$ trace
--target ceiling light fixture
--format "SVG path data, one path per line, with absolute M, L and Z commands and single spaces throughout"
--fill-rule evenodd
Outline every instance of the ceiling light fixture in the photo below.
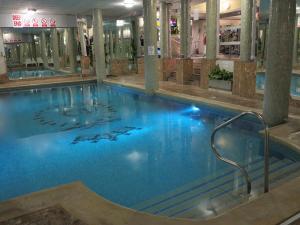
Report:
M 27 14 L 30 15 L 34 15 L 37 11 L 37 9 L 33 8 L 28 8 L 27 10 Z
M 224 1 L 226 2 L 223 2 L 221 7 L 222 9 L 222 11 L 226 11 L 230 9 L 231 6 L 229 2 L 228 1 Z
M 119 27 L 123 27 L 125 23 L 125 21 L 123 20 L 117 20 L 116 22 L 116 26 Z
M 124 0 L 124 2 L 122 4 L 127 8 L 132 8 L 135 4 L 136 6 L 136 2 L 133 0 Z

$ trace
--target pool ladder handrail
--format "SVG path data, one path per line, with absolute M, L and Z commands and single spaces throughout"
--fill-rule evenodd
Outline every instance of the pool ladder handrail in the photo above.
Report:
M 248 173 L 245 168 L 238 163 L 229 159 L 222 157 L 218 151 L 215 144 L 215 136 L 218 131 L 223 128 L 227 126 L 237 120 L 247 115 L 251 115 L 259 119 L 262 124 L 264 127 L 264 181 L 264 191 L 266 194 L 269 190 L 269 129 L 262 115 L 256 112 L 250 111 L 246 111 L 236 116 L 217 126 L 212 133 L 211 138 L 211 146 L 212 150 L 218 159 L 239 169 L 244 177 L 247 183 L 247 193 L 250 194 L 251 192 L 251 180 Z

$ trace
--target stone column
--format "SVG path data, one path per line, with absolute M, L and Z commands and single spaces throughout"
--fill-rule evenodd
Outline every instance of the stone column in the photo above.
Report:
M 137 52 L 139 48 L 139 30 L 138 25 L 138 21 L 135 16 L 135 18 L 133 18 L 131 22 L 132 32 L 133 45 L 131 46 L 132 48 L 134 64 L 133 63 L 133 68 L 131 68 L 131 70 L 135 69 L 134 70 L 136 73 L 138 70 L 138 66 L 137 59 L 138 55 Z
M 253 4 L 253 0 L 241 0 L 241 30 L 240 49 L 240 60 L 243 61 L 249 61 L 251 58 L 252 35 L 252 22 Z
M 20 57 L 20 45 L 18 46 L 13 47 L 12 56 L 13 62 L 16 63 L 19 61 Z
M 253 32 L 256 28 L 255 17 L 253 19 L 254 10 L 256 10 L 256 6 L 253 6 L 253 0 L 241 0 L 241 30 L 240 61 L 234 61 L 234 70 L 233 87 L 232 92 L 234 95 L 238 95 L 242 97 L 251 98 L 255 97 L 255 93 L 256 73 L 256 62 L 251 62 L 251 58 L 256 56 L 252 54 L 253 50 L 253 47 L 255 47 L 255 38 L 252 43 Z
M 268 37 L 267 50 L 266 81 L 264 95 L 264 105 L 263 109 L 264 117 L 268 125 L 274 126 L 284 122 L 288 117 L 289 108 L 290 88 L 291 76 L 292 72 L 293 42 L 295 27 L 296 4 L 296 0 L 272 0 L 270 9 L 269 32 Z
M 267 33 L 267 28 L 265 24 L 264 24 L 260 26 L 263 26 L 262 32 L 261 43 L 261 53 L 259 59 L 258 58 L 259 62 L 258 67 L 260 68 L 264 68 L 265 66 L 266 53 L 267 51 L 266 47 Z
M 25 46 L 25 51 L 26 49 L 25 56 L 25 60 L 28 59 L 30 59 L 31 61 L 32 57 L 32 52 L 31 45 L 28 43 L 26 43 Z
M 3 35 L 3 31 L 0 27 L 0 56 L 5 56 L 4 41 Z
M 5 57 L 5 52 L 4 45 L 3 32 L 1 28 L 0 29 L 0 83 L 1 83 L 5 82 L 9 80 L 7 76 L 7 67 Z
M 32 44 L 31 42 L 32 50 L 32 56 L 35 62 L 36 60 L 37 62 L 37 54 L 36 45 L 34 37 L 34 35 L 32 35 Z
M 125 56 L 125 48 L 123 30 L 124 32 L 124 26 L 122 27 L 120 27 L 120 58 L 124 58 Z
M 256 14 L 257 12 L 257 0 L 252 0 L 253 4 L 252 15 L 252 35 L 251 52 L 251 59 L 254 60 L 255 60 L 256 56 L 256 50 L 257 28 Z
M 65 68 L 66 66 L 66 54 L 67 50 L 66 49 L 65 40 L 67 40 L 67 33 L 66 29 L 63 29 L 59 34 L 60 39 L 59 44 L 60 48 L 61 62 L 60 61 L 61 68 Z
M 109 33 L 104 31 L 104 38 L 105 46 L 104 44 L 105 48 L 105 57 L 106 69 L 106 73 L 104 74 L 110 74 L 110 62 L 111 60 L 109 52 Z
M 217 19 L 218 11 L 217 13 L 218 5 L 218 0 L 206 0 L 207 9 L 206 18 L 206 27 L 207 35 L 206 37 L 207 41 L 207 45 L 206 58 L 210 60 L 214 60 L 216 59 L 217 43 Z
M 206 38 L 207 42 L 206 47 L 206 58 L 201 60 L 200 62 L 201 66 L 200 81 L 200 87 L 204 89 L 208 89 L 209 87 L 209 78 L 208 76 L 211 71 L 215 66 L 216 62 L 217 51 L 218 41 L 217 37 L 218 29 L 218 24 L 219 12 L 218 14 L 219 5 L 218 0 L 206 0 Z
M 68 36 L 67 44 L 68 52 L 69 56 L 70 68 L 71 73 L 75 73 L 76 72 L 77 64 L 77 58 L 76 60 L 77 53 L 76 55 L 77 49 L 75 47 L 75 39 L 74 28 L 67 28 L 67 38 Z
M 59 70 L 60 69 L 60 65 L 59 48 L 58 35 L 57 30 L 58 29 L 54 28 L 52 29 L 51 30 L 52 47 L 52 52 L 54 68 L 55 70 Z
M 20 59 L 19 57 L 20 63 L 21 65 L 25 63 L 23 62 L 26 60 L 24 60 L 25 46 L 24 45 L 26 44 L 22 43 L 20 45 Z
M 157 52 L 157 39 L 156 16 L 156 0 L 143 0 L 144 16 L 144 28 L 145 36 L 144 34 L 145 41 L 144 46 L 145 58 L 144 56 L 145 76 L 145 84 L 146 92 L 151 93 L 155 92 L 159 87 L 158 79 L 159 73 L 158 75 Z
M 26 60 L 28 57 L 31 61 L 33 57 L 32 51 L 32 47 L 31 43 L 27 43 L 27 52 L 28 50 Z
M 293 53 L 293 65 L 296 66 L 298 62 L 298 50 L 297 52 L 298 48 L 297 50 L 298 46 L 298 23 L 297 25 L 298 21 L 298 16 L 297 14 L 295 21 L 295 29 L 294 38 Z
M 111 29 L 109 32 L 109 46 L 110 58 L 113 59 L 114 57 L 114 48 L 113 37 L 113 33 Z
M 116 52 L 115 57 L 117 58 L 121 58 L 121 33 L 122 31 L 120 27 L 117 27 L 116 36 Z
M 48 64 L 47 49 L 46 39 L 46 35 L 45 31 L 42 31 L 40 38 L 41 53 L 42 61 L 43 59 L 43 64 L 44 68 L 48 68 Z
M 84 34 L 84 28 L 83 30 L 84 24 L 84 22 L 80 21 L 78 24 L 78 29 L 80 41 L 81 52 L 82 56 L 87 56 L 86 46 L 86 42 Z
M 141 55 L 141 50 L 140 35 L 139 19 L 139 17 L 135 17 L 135 33 L 132 35 L 135 35 L 136 43 L 136 53 L 137 57 L 140 57 Z
M 110 49 L 109 42 L 109 34 L 107 31 L 104 35 L 105 39 L 105 53 L 107 53 L 109 57 L 109 49 Z
M 103 29 L 103 25 L 102 10 L 100 9 L 94 9 L 93 12 L 93 26 L 94 44 L 94 48 L 95 62 L 96 74 L 98 82 L 102 82 L 106 75 L 105 61 L 104 44 Z
M 190 0 L 181 0 L 180 29 L 180 54 L 182 58 L 178 60 L 177 59 L 176 74 L 176 82 L 179 84 L 183 84 L 192 77 L 192 73 L 193 63 L 192 59 L 188 58 L 190 57 L 190 33 L 191 29 L 190 20 Z M 162 66 L 162 70 L 163 72 L 167 69 Z M 162 63 L 162 65 L 167 65 L 166 63 Z
M 170 17 L 169 8 L 169 4 L 163 1 L 161 1 L 160 6 L 160 46 L 161 58 L 168 58 L 170 57 L 169 52 L 169 48 L 170 28 L 169 21 Z
M 181 21 L 180 40 L 180 46 L 181 56 L 184 58 L 188 58 L 190 55 L 190 13 L 189 6 L 190 8 L 190 1 L 188 0 L 181 0 Z

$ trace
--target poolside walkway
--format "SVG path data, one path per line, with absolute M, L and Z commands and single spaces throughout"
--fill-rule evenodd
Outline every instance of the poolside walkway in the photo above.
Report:
M 115 204 L 105 199 L 91 191 L 80 182 L 74 183 L 20 197 L 1 203 L 0 204 L 0 224 L 8 224 L 15 225 L 13 221 L 28 221 L 28 218 L 36 222 L 37 218 L 41 218 L 40 213 L 51 212 L 57 217 L 50 216 L 53 220 L 48 220 L 49 224 L 58 224 L 54 221 L 61 220 L 62 215 L 65 220 L 77 223 L 65 223 L 81 225 L 85 224 L 92 225 L 277 225 L 300 211 L 300 178 L 295 179 L 276 188 L 258 198 L 233 209 L 226 213 L 215 218 L 206 220 L 196 220 L 178 219 L 155 216 L 125 208 Z M 25 223 L 31 225 L 40 223 Z

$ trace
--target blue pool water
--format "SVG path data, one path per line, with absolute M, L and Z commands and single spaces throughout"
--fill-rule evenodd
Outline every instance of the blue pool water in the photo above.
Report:
M 13 92 L 0 94 L 0 201 L 43 189 L 75 181 L 81 181 L 95 192 L 116 203 L 146 211 L 146 207 L 138 208 L 138 204 L 199 180 L 201 182 L 213 176 L 225 176 L 220 174 L 233 168 L 217 160 L 210 150 L 210 135 L 214 127 L 235 114 L 234 112 L 203 106 L 194 106 L 136 92 L 120 87 L 91 84 L 72 86 Z M 256 167 L 255 163 L 262 162 L 263 139 L 256 133 L 261 129 L 260 125 L 250 118 L 242 122 L 234 124 L 217 135 L 217 142 L 222 154 L 233 159 L 250 168 L 256 168 L 256 179 L 261 179 L 262 167 Z M 273 163 L 270 168 L 274 171 L 283 168 L 285 164 L 275 168 L 275 163 L 287 162 L 289 165 L 299 163 L 300 156 L 283 146 L 272 142 L 271 149 Z M 229 180 L 229 192 L 236 187 L 236 182 Z M 230 171 L 230 180 L 236 172 Z M 168 207 L 155 213 L 167 211 Z M 180 216 L 177 212 L 170 216 Z
M 291 91 L 291 95 L 294 96 L 300 97 L 300 75 L 294 74 L 293 75 L 291 81 L 291 85 L 290 89 Z M 256 78 L 256 89 L 262 91 L 264 90 L 265 82 L 265 73 L 257 73 Z
M 12 71 L 8 72 L 8 75 L 9 79 L 19 79 L 34 78 L 49 77 L 63 75 L 63 73 L 58 71 L 50 70 L 19 70 L 15 71 Z

